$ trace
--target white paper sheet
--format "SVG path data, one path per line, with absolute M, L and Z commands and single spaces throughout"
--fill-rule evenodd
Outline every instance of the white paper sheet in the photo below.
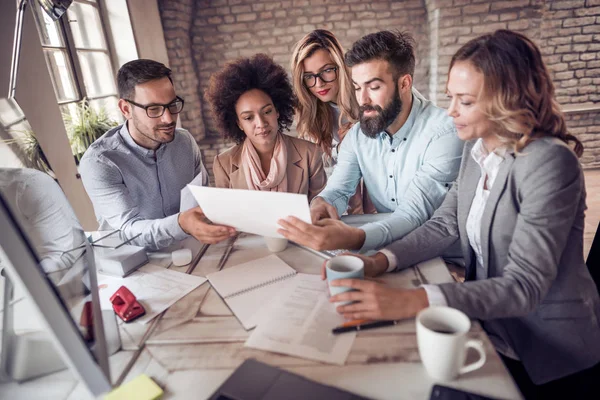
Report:
M 299 194 L 289 193 L 215 188 L 187 185 L 205 214 L 213 223 L 231 226 L 240 231 L 270 237 L 284 237 L 277 233 L 278 225 L 277 220 L 290 216 L 294 216 L 306 222 L 311 223 L 310 213 L 307 196 Z
M 272 301 L 270 307 L 266 307 L 256 328 L 246 342 L 245 346 L 334 364 L 343 365 L 346 360 L 356 336 L 356 332 L 351 332 L 338 335 L 332 335 L 331 330 L 345 321 L 343 317 L 335 311 L 335 307 L 328 299 L 326 281 L 322 281 L 319 275 L 313 275 L 298 273 L 288 284 L 276 299 Z
M 181 273 L 150 264 L 146 264 L 126 278 L 120 278 L 98 274 L 99 295 L 102 309 L 112 310 L 110 298 L 122 285 L 126 286 L 135 296 L 145 309 L 146 314 L 134 321 L 145 324 L 196 288 L 208 280 L 205 278 Z

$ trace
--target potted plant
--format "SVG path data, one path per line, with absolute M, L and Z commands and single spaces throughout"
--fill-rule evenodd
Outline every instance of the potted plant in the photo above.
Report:
M 94 108 L 88 103 L 87 99 L 84 99 L 77 104 L 74 115 L 65 113 L 63 115 L 72 151 L 75 157 L 76 163 L 78 164 L 85 151 L 93 142 L 107 131 L 119 123 L 109 117 L 104 107 Z
M 53 172 L 47 159 L 36 137 L 31 129 L 27 129 L 23 130 L 11 130 L 12 139 L 5 139 L 1 141 L 12 147 L 14 145 L 13 150 L 25 167 L 36 169 L 54 176 Z

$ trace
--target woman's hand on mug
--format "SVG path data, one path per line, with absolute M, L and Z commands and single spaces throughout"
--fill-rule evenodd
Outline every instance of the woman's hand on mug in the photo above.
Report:
M 349 255 L 357 257 L 364 261 L 364 271 L 365 277 L 374 277 L 378 276 L 382 274 L 387 270 L 389 263 L 387 257 L 382 253 L 378 253 L 372 256 L 364 256 L 364 255 L 346 252 L 339 255 Z M 326 278 L 326 266 L 327 260 L 323 262 L 321 270 L 321 276 L 324 281 Z
M 373 320 L 396 320 L 410 318 L 414 317 L 420 311 L 429 306 L 427 295 L 424 289 L 401 289 L 391 288 L 383 284 L 369 280 L 343 279 L 330 282 L 332 286 L 341 286 L 350 287 L 357 290 L 342 293 L 331 297 L 329 302 L 338 302 L 353 301 L 354 303 L 337 307 L 337 311 L 347 319 L 352 320 L 360 319 Z

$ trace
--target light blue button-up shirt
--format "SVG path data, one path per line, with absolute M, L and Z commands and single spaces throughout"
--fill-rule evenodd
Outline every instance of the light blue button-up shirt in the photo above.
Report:
M 90 146 L 81 160 L 79 168 L 84 186 L 92 202 L 101 229 L 121 229 L 128 238 L 142 234 L 131 243 L 153 250 L 166 247 L 189 236 L 178 225 L 178 214 L 180 210 L 181 191 L 193 180 L 204 185 L 208 185 L 208 176 L 201 159 L 201 155 L 196 143 L 191 134 L 183 129 L 176 129 L 173 141 L 162 145 L 155 150 L 147 149 L 138 145 L 131 137 L 126 123 L 110 130 Z
M 413 104 L 407 120 L 401 128 L 391 137 L 384 130 L 375 138 L 370 138 L 363 134 L 359 122 L 350 129 L 340 147 L 337 165 L 325 189 L 318 195 L 337 208 L 339 216 L 347 209 L 349 198 L 355 193 L 356 187 L 362 177 L 372 201 L 378 212 L 394 214 L 385 220 L 367 224 L 361 227 L 366 233 L 366 238 L 361 251 L 365 251 L 380 248 L 404 236 L 424 223 L 441 204 L 452 183 L 457 177 L 461 159 L 463 143 L 457 136 L 453 122 L 446 112 L 426 99 L 413 88 Z

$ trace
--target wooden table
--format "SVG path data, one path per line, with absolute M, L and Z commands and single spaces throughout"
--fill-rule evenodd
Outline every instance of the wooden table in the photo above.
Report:
M 146 325 L 136 324 L 121 324 L 122 350 L 110 358 L 113 383 L 121 377 L 124 383 L 145 372 L 165 389 L 164 399 L 205 399 L 247 358 L 252 357 L 272 365 L 278 366 L 320 382 L 342 388 L 368 397 L 380 399 L 428 399 L 432 384 L 436 383 L 425 372 L 418 355 L 414 320 L 408 320 L 396 326 L 358 333 L 345 366 L 328 365 L 304 359 L 247 348 L 243 345 L 249 334 L 240 324 L 210 285 L 205 283 L 183 298 L 154 321 Z M 238 238 L 217 245 L 203 246 L 190 239 L 184 245 L 191 247 L 199 260 L 193 267 L 173 267 L 169 260 L 158 255 L 152 256 L 152 263 L 200 276 L 269 255 L 263 238 L 242 233 Z M 520 399 L 521 395 L 480 325 L 474 322 L 469 336 L 483 341 L 487 356 L 486 366 L 445 385 L 504 399 Z M 0 398 L 35 398 L 41 387 L 45 394 L 36 398 L 79 399 L 90 398 L 86 390 L 67 370 L 20 385 L 13 383 L 0 386 Z M 289 245 L 287 249 L 277 255 L 297 271 L 307 273 L 319 273 L 323 259 L 300 247 Z M 420 275 L 411 269 L 395 274 L 387 274 L 384 279 L 391 285 L 400 286 L 423 277 L 430 283 L 443 283 L 452 279 L 446 268 L 420 268 Z

